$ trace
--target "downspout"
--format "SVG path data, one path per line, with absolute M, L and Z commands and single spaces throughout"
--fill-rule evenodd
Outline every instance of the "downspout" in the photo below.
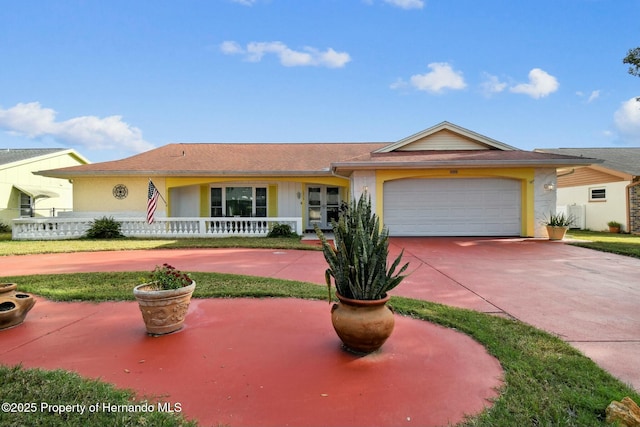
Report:
M 629 229 L 630 234 L 634 232 L 630 229 L 631 223 L 630 201 L 630 189 L 633 187 L 640 185 L 640 180 L 637 176 L 632 179 L 636 179 L 637 181 L 631 183 L 626 186 L 626 218 Z

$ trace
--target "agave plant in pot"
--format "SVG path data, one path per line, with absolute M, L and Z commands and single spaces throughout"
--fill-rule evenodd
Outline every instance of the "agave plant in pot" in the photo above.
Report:
M 330 244 L 322 231 L 316 227 L 316 233 L 321 240 L 324 257 L 328 264 L 325 276 L 331 303 L 331 285 L 332 279 L 335 284 L 338 303 L 332 305 L 331 314 L 333 327 L 346 348 L 355 353 L 366 354 L 378 350 L 392 333 L 394 326 L 394 318 L 393 313 L 387 304 L 390 298 L 388 292 L 400 284 L 405 276 L 401 274 L 407 269 L 409 264 L 405 264 L 396 272 L 401 262 L 403 250 L 389 267 L 387 262 L 389 241 L 388 229 L 381 227 L 378 216 L 372 212 L 370 197 L 365 193 L 357 201 L 353 200 L 341 213 L 338 221 L 332 221 L 332 229 L 334 236 L 334 245 Z
M 183 326 L 184 319 L 187 313 L 191 297 L 196 286 L 195 281 L 187 274 L 166 263 L 161 266 L 156 266 L 151 273 L 148 281 L 135 287 L 133 293 L 139 305 L 148 335 L 163 335 L 180 330 Z
M 563 240 L 567 232 L 570 227 L 575 221 L 575 217 L 572 215 L 566 215 L 563 213 L 550 213 L 549 217 L 544 217 L 543 223 L 546 227 L 549 239 L 550 240 Z

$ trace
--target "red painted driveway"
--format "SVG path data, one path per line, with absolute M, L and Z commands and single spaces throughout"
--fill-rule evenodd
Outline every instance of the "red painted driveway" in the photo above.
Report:
M 620 379 L 640 390 L 640 364 L 636 361 L 640 350 L 640 260 L 573 247 L 562 243 L 532 239 L 408 238 L 392 238 L 392 256 L 404 248 L 406 261 L 411 263 L 409 277 L 391 293 L 486 312 L 511 316 L 557 335 L 572 344 Z M 320 251 L 303 251 L 236 249 L 195 249 L 36 255 L 0 258 L 0 275 L 90 271 L 151 270 L 157 263 L 170 262 L 181 270 L 224 272 L 307 281 L 322 284 L 326 265 Z M 335 337 L 323 314 L 304 315 L 289 326 L 294 327 L 313 318 L 323 319 L 308 341 L 300 340 L 300 331 L 290 333 L 297 338 L 281 337 L 282 343 L 251 348 L 242 346 L 237 334 L 254 336 L 272 322 L 283 322 L 279 311 L 300 311 L 302 306 L 309 306 L 307 314 L 329 310 L 326 303 L 296 301 L 293 307 L 282 300 L 254 301 L 257 324 L 247 324 L 220 340 L 200 333 L 210 330 L 200 323 L 221 321 L 219 303 L 231 308 L 236 302 L 224 300 L 196 300 L 194 311 L 189 313 L 187 331 L 161 339 L 189 342 L 191 355 L 194 348 L 207 355 L 202 342 L 218 341 L 228 348 L 243 348 L 239 353 L 253 353 L 257 358 L 263 355 L 272 362 L 290 357 L 301 364 L 301 371 L 281 373 L 277 375 L 282 381 L 301 376 L 313 363 L 304 369 L 311 345 L 321 356 L 322 363 L 327 363 L 327 352 L 339 355 L 337 365 L 369 364 L 364 359 L 346 360 L 347 355 L 336 353 Z M 423 383 L 444 374 L 444 368 L 419 378 L 415 374 L 427 368 L 411 364 L 434 359 L 420 352 L 433 350 L 402 335 L 398 328 L 375 362 L 390 364 L 404 353 L 402 346 L 409 346 L 417 360 L 402 362 L 413 374 L 405 379 L 385 377 L 395 386 L 421 389 Z M 15 334 L 19 346 L 0 354 L 1 362 L 27 360 L 35 366 L 41 366 L 19 349 L 23 339 L 46 342 L 46 332 L 35 327 L 47 305 L 60 306 L 46 301 L 39 301 L 23 326 L 0 333 L 3 339 Z M 247 415 L 250 408 L 269 407 L 268 401 L 260 401 L 262 380 L 257 368 L 255 375 L 246 380 L 244 405 L 232 410 L 230 401 L 216 408 L 207 405 L 207 413 Z M 150 356 L 134 354 L 104 379 L 136 388 L 134 370 L 147 376 L 165 366 L 146 364 Z M 327 403 L 339 387 L 326 382 L 328 372 L 339 373 L 339 366 L 322 366 L 312 383 L 325 384 L 322 390 L 293 392 L 290 398 L 313 399 L 320 394 L 319 405 Z M 472 412 L 481 408 L 478 403 L 488 396 L 486 381 L 496 383 L 496 372 L 477 379 L 479 386 Z M 134 342 L 157 344 L 133 328 L 128 328 L 122 349 L 131 349 Z M 123 323 L 126 316 L 140 316 L 134 304 L 112 303 L 121 310 L 112 324 Z M 304 425 L 330 425 L 326 414 L 334 410 L 333 401 L 318 419 L 307 417 Z M 428 337 L 424 322 L 402 319 L 408 329 L 417 328 L 417 337 Z M 258 419 L 214 418 L 232 425 L 251 425 Z M 88 305 L 101 313 L 93 321 L 103 321 L 109 304 Z M 399 412 L 392 414 L 387 425 L 394 425 L 407 412 L 398 405 Z M 60 328 L 60 333 L 71 333 L 71 337 L 80 338 L 86 331 L 73 332 L 74 328 L 70 325 Z M 284 349 L 299 346 L 300 350 L 269 355 L 270 347 Z M 422 400 L 431 397 L 431 385 L 422 393 L 410 395 Z M 337 420 L 334 425 L 355 425 L 355 418 Z M 87 367 L 95 365 L 95 355 L 86 355 L 84 362 Z M 217 348 L 215 358 L 217 366 L 223 364 L 216 358 L 226 353 Z M 454 422 L 454 409 L 447 407 L 449 421 Z M 187 412 L 199 413 L 200 404 L 194 404 Z M 142 357 L 146 361 L 135 366 L 135 357 Z M 240 392 L 236 390 L 229 400 L 236 400 Z M 207 314 L 195 321 L 201 309 Z M 273 364 L 261 374 L 274 370 Z M 268 425 L 267 417 L 258 424 Z M 154 354 L 150 346 L 145 354 Z M 396 364 L 393 372 L 401 373 Z M 93 330 L 104 330 L 103 324 Z M 385 386 L 380 382 L 374 389 Z M 412 410 L 414 419 L 420 418 Z

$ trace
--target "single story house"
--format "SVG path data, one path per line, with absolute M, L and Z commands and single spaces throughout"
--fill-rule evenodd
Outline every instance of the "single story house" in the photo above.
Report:
M 572 213 L 578 218 L 580 227 L 595 230 L 606 230 L 608 221 L 616 221 L 622 224 L 622 231 L 640 234 L 640 147 L 617 147 L 613 148 L 575 148 L 541 149 L 535 151 L 547 153 L 599 159 L 602 163 L 565 168 L 558 171 L 557 207 Z
M 33 174 L 33 172 L 45 169 L 60 168 L 87 164 L 89 161 L 73 150 L 60 148 L 38 149 L 1 148 L 0 153 L 0 222 L 8 226 L 14 218 L 25 217 L 40 217 L 53 216 L 64 210 L 71 210 L 73 206 L 73 195 L 72 184 L 66 179 L 47 177 Z
M 302 228 L 296 232 L 313 229 L 315 225 L 326 229 L 338 215 L 341 203 L 366 192 L 371 196 L 373 208 L 394 236 L 547 236 L 539 221 L 556 206 L 556 169 L 590 165 L 593 159 L 549 153 L 523 151 L 448 122 L 442 123 L 393 143 L 173 143 L 121 160 L 39 171 L 39 175 L 73 180 L 74 216 L 95 217 L 99 215 L 130 216 L 144 219 L 148 197 L 149 179 L 167 202 L 159 201 L 156 214 L 160 218 L 208 218 L 201 226 L 220 228 L 239 219 L 260 218 L 298 218 Z M 238 221 L 228 232 L 238 231 Z

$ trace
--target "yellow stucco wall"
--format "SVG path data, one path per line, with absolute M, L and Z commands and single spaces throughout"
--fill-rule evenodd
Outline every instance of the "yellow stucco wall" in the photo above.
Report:
M 73 180 L 74 198 L 74 212 L 99 212 L 130 213 L 135 212 L 142 215 L 146 212 L 149 177 L 136 177 L 125 176 L 121 177 L 77 178 Z M 164 177 L 153 177 L 152 181 L 164 199 L 169 201 Z M 127 198 L 117 199 L 113 194 L 113 187 L 121 183 L 126 186 L 128 190 Z M 160 214 L 166 215 L 167 210 L 164 202 L 159 198 L 156 212 L 160 217 Z
M 246 176 L 244 177 L 167 177 L 165 181 L 166 188 L 181 187 L 195 185 L 200 185 L 200 206 L 199 211 L 201 216 L 205 217 L 209 217 L 209 208 L 208 204 L 209 190 L 210 185 L 217 184 L 235 182 L 245 182 L 249 183 L 254 182 L 267 183 L 269 189 L 268 210 L 268 216 L 274 216 L 279 215 L 278 209 L 277 186 L 271 183 L 284 182 L 295 182 L 303 184 L 303 190 L 301 196 L 304 203 L 306 195 L 306 185 L 330 185 L 343 187 L 343 194 L 348 194 L 349 183 L 346 179 L 332 176 L 328 177 L 319 176 L 299 177 L 266 177 Z M 303 217 L 307 215 L 303 209 Z M 303 218 L 303 223 L 307 219 Z M 169 199 L 169 206 L 171 202 Z
M 441 169 L 419 170 L 380 170 L 376 172 L 376 213 L 380 218 L 382 223 L 384 223 L 384 182 L 402 179 L 429 178 L 427 179 L 449 178 L 501 178 L 514 179 L 520 181 L 521 185 L 521 236 L 534 237 L 535 227 L 534 200 L 534 190 L 533 183 L 535 170 L 532 168 L 518 168 L 490 169 L 479 168 L 475 169 Z
M 80 212 L 110 212 L 129 213 L 136 212 L 142 215 L 146 210 L 148 183 L 148 177 L 121 176 L 123 177 L 79 177 L 74 180 L 73 190 L 75 202 L 73 211 Z M 268 205 L 269 215 L 278 215 L 278 205 L 273 192 L 277 182 L 298 182 L 307 185 L 335 185 L 343 188 L 343 194 L 348 194 L 348 183 L 344 178 L 334 177 L 262 177 L 249 176 L 241 177 L 152 177 L 153 182 L 167 202 L 168 206 L 160 199 L 157 209 L 158 214 L 170 212 L 171 201 L 168 190 L 172 188 L 197 185 L 200 189 L 200 205 L 197 209 L 202 217 L 209 217 L 208 199 L 210 185 L 215 184 L 234 182 L 266 182 L 270 190 Z M 120 184 L 126 185 L 129 193 L 125 199 L 116 199 L 112 193 L 114 186 Z

